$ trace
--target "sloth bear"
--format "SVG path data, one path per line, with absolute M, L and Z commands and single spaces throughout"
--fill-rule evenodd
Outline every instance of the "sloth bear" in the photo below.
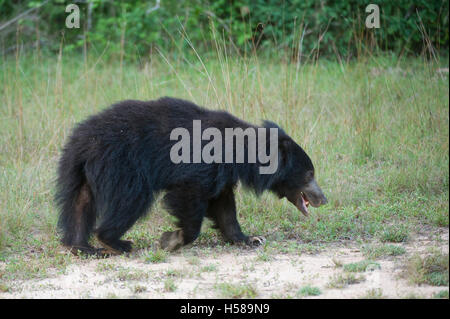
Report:
M 285 197 L 307 216 L 309 204 L 316 207 L 328 202 L 314 178 L 314 167 L 308 155 L 277 124 L 267 121 L 260 127 L 249 124 L 224 111 L 211 111 L 184 100 L 165 97 L 154 101 L 141 101 L 129 100 L 118 103 L 77 125 L 64 148 L 59 163 L 55 199 L 59 209 L 58 226 L 62 233 L 62 243 L 73 252 L 104 256 L 132 251 L 132 242 L 120 239 L 129 228 L 147 212 L 159 192 L 165 192 L 164 201 L 170 214 L 177 218 L 179 230 L 163 233 L 159 243 L 162 249 L 174 250 L 193 241 L 198 237 L 204 217 L 211 218 L 226 240 L 233 243 L 244 243 L 251 246 L 263 243 L 264 237 L 244 235 L 237 220 L 233 190 L 238 181 L 257 194 L 269 189 L 281 198 Z M 262 156 L 276 146 L 269 165 L 264 165 L 268 160 L 255 159 L 256 144 Z M 218 141 L 206 152 L 208 138 L 205 133 L 209 129 L 209 138 L 225 135 L 225 143 Z M 94 232 L 104 248 L 95 248 L 89 244 L 90 234 Z M 262 142 L 264 128 L 272 132 L 270 143 Z M 237 158 L 241 154 L 240 159 L 230 161 L 230 144 Z M 243 134 L 234 134 L 227 143 L 227 133 L 234 129 Z M 260 170 L 272 166 L 271 172 L 267 173 Z M 213 161 L 205 155 L 210 155 L 214 149 Z M 176 139 L 181 136 L 186 138 L 182 143 Z M 192 155 L 189 143 L 193 144 Z

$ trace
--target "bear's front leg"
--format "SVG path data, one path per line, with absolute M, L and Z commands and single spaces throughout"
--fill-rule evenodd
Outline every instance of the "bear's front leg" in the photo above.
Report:
M 209 201 L 207 213 L 207 217 L 211 218 L 216 224 L 227 241 L 234 243 L 244 243 L 250 246 L 257 246 L 261 245 L 265 242 L 265 238 L 261 236 L 248 236 L 242 233 L 240 226 L 237 220 L 236 212 L 236 208 L 233 190 L 231 187 L 226 189 L 216 198 Z
M 168 251 L 172 251 L 176 250 L 181 247 L 184 243 L 182 230 L 175 230 L 177 231 L 169 232 L 164 232 L 161 237 L 160 242 L 160 248 Z
M 175 231 L 163 233 L 160 240 L 160 244 L 161 248 L 170 251 L 175 250 L 194 241 L 198 236 L 200 232 L 203 219 L 206 213 L 207 203 L 203 198 L 203 193 L 196 185 L 188 184 L 183 184 L 171 188 L 164 197 L 169 213 L 178 218 L 178 225 L 181 229 Z

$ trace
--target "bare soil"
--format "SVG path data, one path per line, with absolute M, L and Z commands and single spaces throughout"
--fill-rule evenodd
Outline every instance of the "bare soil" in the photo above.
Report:
M 317 254 L 274 253 L 266 259 L 261 257 L 262 248 L 250 250 L 241 249 L 197 255 L 187 248 L 177 253 L 169 254 L 163 263 L 147 263 L 143 257 L 130 257 L 118 256 L 103 260 L 78 260 L 68 268 L 64 274 L 39 280 L 15 281 L 8 292 L 0 293 L 0 298 L 211 298 L 233 297 L 221 289 L 222 284 L 230 284 L 234 287 L 252 287 L 256 298 L 300 298 L 299 289 L 305 286 L 319 287 L 321 294 L 317 296 L 309 296 L 305 298 L 360 298 L 373 295 L 376 291 L 379 297 L 390 298 L 431 298 L 433 294 L 449 288 L 424 285 L 416 286 L 402 276 L 406 260 L 414 253 L 425 253 L 431 246 L 448 253 L 448 229 L 444 229 L 439 238 L 419 237 L 402 245 L 408 252 L 401 256 L 384 258 L 375 260 L 381 266 L 355 275 L 365 277 L 365 281 L 342 288 L 330 288 L 329 283 L 333 277 L 343 273 L 343 269 L 335 264 L 347 264 L 367 259 L 356 245 L 330 245 Z

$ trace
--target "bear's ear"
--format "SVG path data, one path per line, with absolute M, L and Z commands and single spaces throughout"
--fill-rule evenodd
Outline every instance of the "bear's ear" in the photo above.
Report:
M 281 129 L 277 124 L 271 121 L 265 120 L 263 120 L 263 127 L 268 128 L 274 128 Z
M 280 135 L 282 136 L 279 136 L 278 144 L 278 148 L 279 148 L 281 162 L 284 167 L 287 163 L 288 163 L 290 151 L 292 145 L 292 141 L 289 137 L 285 135 Z
M 291 139 L 288 137 L 284 135 L 281 135 L 279 138 L 279 147 L 286 150 L 290 147 L 291 143 Z

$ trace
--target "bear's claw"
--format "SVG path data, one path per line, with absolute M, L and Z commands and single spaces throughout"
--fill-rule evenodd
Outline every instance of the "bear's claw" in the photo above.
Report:
M 172 251 L 176 250 L 182 246 L 183 244 L 183 234 L 182 230 L 178 230 L 176 231 L 163 233 L 160 240 L 160 248 L 167 251 Z
M 266 241 L 266 239 L 262 236 L 249 236 L 247 240 L 247 244 L 251 246 L 258 246 L 263 245 Z

